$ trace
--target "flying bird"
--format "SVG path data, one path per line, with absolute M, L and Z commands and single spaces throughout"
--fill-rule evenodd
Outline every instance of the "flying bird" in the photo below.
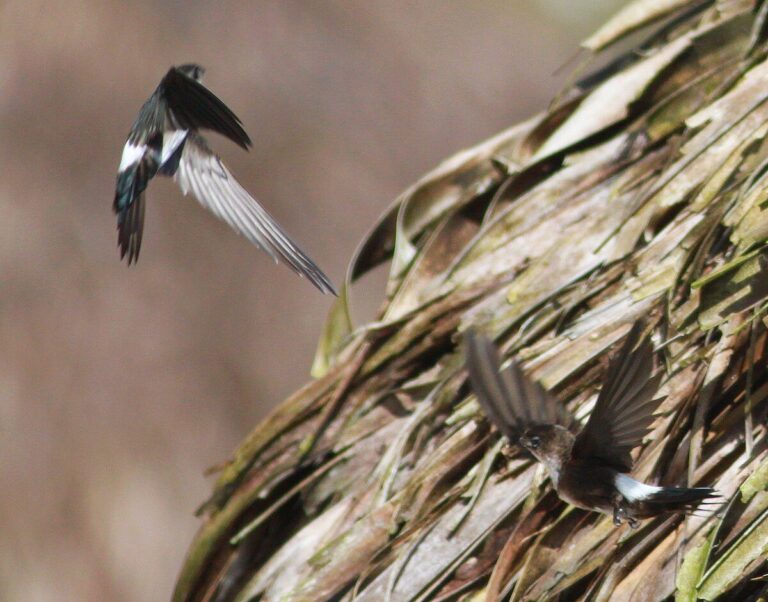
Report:
M 119 167 L 113 208 L 117 216 L 118 241 L 121 259 L 127 255 L 128 265 L 137 261 L 141 247 L 145 209 L 145 190 L 150 180 L 157 174 L 174 177 L 185 195 L 191 191 L 201 204 L 277 261 L 282 260 L 296 273 L 309 279 L 321 292 L 336 294 L 331 282 L 315 263 L 293 242 L 278 224 L 236 180 L 200 134 L 198 130 L 206 129 L 221 133 L 247 151 L 251 142 L 239 119 L 223 102 L 200 82 L 205 69 L 196 64 L 185 64 L 170 69 L 140 110 L 126 142 Z
M 621 349 L 609 365 L 606 379 L 587 423 L 580 431 L 573 417 L 538 383 L 526 377 L 518 364 L 513 362 L 503 371 L 497 349 L 489 338 L 471 331 L 466 332 L 466 362 L 472 387 L 483 410 L 492 424 L 513 443 L 519 444 L 545 465 L 554 488 L 561 499 L 577 507 L 610 515 L 618 527 L 625 519 L 632 529 L 638 526 L 638 520 L 670 512 L 690 512 L 701 502 L 718 496 L 713 488 L 705 487 L 692 488 L 656 486 L 640 482 L 629 475 L 633 465 L 631 452 L 648 432 L 656 409 L 664 398 L 654 397 L 663 373 L 653 374 L 653 348 L 648 336 L 641 336 L 643 326 L 639 321 L 631 329 Z

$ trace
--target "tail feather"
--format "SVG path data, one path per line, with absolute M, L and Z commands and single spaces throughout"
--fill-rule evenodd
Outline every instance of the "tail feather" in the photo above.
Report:
M 149 181 L 158 171 L 157 152 L 145 152 L 141 160 L 134 164 L 128 166 L 118 173 L 116 191 L 112 208 L 117 215 L 118 243 L 121 259 L 127 256 L 129 265 L 138 260 L 142 240 L 145 209 L 145 190 Z
M 708 487 L 691 488 L 673 487 L 664 487 L 659 491 L 647 497 L 643 501 L 649 508 L 656 512 L 692 511 L 700 505 L 720 504 L 722 499 L 715 489 Z

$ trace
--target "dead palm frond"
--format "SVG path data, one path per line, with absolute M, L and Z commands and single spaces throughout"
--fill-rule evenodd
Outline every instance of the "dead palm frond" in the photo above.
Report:
M 768 455 L 765 436 L 768 393 L 766 314 L 768 307 L 768 35 L 766 3 L 742 0 L 657 2 L 635 1 L 584 44 L 592 53 L 604 53 L 633 30 L 646 28 L 644 42 L 564 92 L 549 110 L 451 158 L 402 194 L 361 244 L 319 346 L 314 380 L 284 402 L 251 433 L 222 471 L 178 581 L 175 600 L 383 601 L 526 599 L 655 600 L 751 600 L 766 592 L 768 537 Z M 661 414 L 637 456 L 635 475 L 646 481 L 716 487 L 727 502 L 718 512 L 654 519 L 635 530 L 614 527 L 610 518 L 569 508 L 553 495 L 532 462 L 519 453 L 505 463 L 500 444 L 466 385 L 461 350 L 462 333 L 469 327 L 485 332 L 582 418 L 604 376 L 608 354 L 638 317 L 646 317 L 665 360 Z M 348 312 L 354 280 L 385 261 L 391 262 L 386 298 L 376 322 L 353 327 Z

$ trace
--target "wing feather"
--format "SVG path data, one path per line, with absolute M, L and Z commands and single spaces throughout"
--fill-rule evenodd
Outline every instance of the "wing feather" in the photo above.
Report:
M 493 425 L 513 443 L 529 425 L 559 424 L 568 428 L 571 423 L 571 417 L 558 401 L 551 396 L 539 383 L 527 377 L 517 363 L 513 361 L 505 370 L 500 370 L 501 359 L 495 345 L 489 338 L 470 330 L 465 333 L 465 359 L 472 387 L 483 410 Z
M 145 195 L 143 191 L 134 199 L 132 203 L 118 213 L 118 243 L 121 259 L 127 255 L 128 264 L 135 263 L 138 259 L 140 251 L 143 234 L 143 229 L 145 210 Z
M 642 441 L 655 417 L 654 413 L 664 397 L 653 398 L 663 375 L 659 373 L 653 376 L 653 347 L 649 337 L 643 336 L 644 324 L 639 320 L 631 329 L 619 352 L 609 365 L 604 385 L 599 394 L 594 408 L 585 427 L 577 437 L 573 451 L 574 458 L 599 460 L 623 472 L 629 472 L 632 467 L 631 451 Z
M 276 261 L 282 260 L 296 273 L 309 279 L 321 292 L 336 294 L 331 282 L 318 266 L 288 237 L 277 223 L 237 181 L 199 135 L 189 132 L 175 176 L 184 194 L 191 191 L 200 203 L 215 215 L 268 254 Z
M 188 76 L 175 67 L 172 67 L 161 82 L 162 95 L 165 100 L 169 118 L 174 126 L 180 129 L 188 129 L 195 130 L 205 128 L 213 130 L 225 136 L 246 150 L 251 144 L 251 140 L 243 128 L 241 120 L 220 99 L 201 83 Z

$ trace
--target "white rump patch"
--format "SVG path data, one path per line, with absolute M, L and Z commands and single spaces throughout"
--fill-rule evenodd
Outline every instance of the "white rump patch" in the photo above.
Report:
M 137 162 L 142 158 L 146 151 L 146 145 L 143 144 L 135 146 L 128 141 L 124 147 L 124 148 L 119 168 L 120 173 Z
M 624 474 L 617 473 L 614 479 L 614 484 L 621 494 L 626 500 L 631 502 L 645 499 L 662 490 L 662 487 L 649 485 L 638 481 Z
M 188 134 L 188 130 L 173 130 L 175 131 L 163 133 L 163 143 L 160 162 L 160 165 L 164 165 L 184 141 Z

